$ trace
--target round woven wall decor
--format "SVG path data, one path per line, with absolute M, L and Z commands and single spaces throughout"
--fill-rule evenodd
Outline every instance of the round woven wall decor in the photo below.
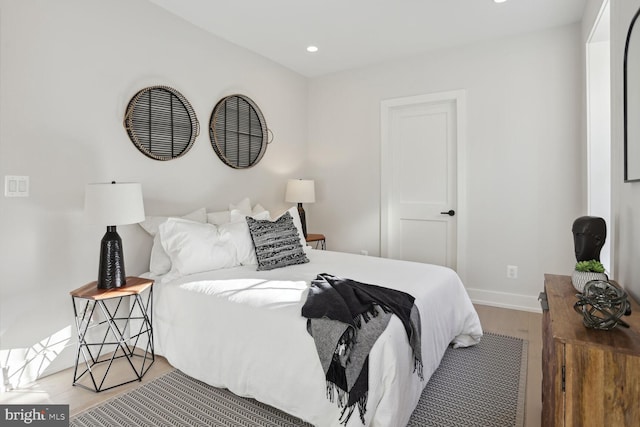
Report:
M 258 163 L 262 158 L 270 141 L 268 137 L 268 130 L 264 117 L 256 104 L 246 96 L 238 94 L 234 94 L 221 99 L 214 108 L 210 119 L 209 130 L 212 147 L 218 156 L 226 165 L 238 169 L 249 168 Z
M 164 86 L 152 86 L 141 90 L 130 100 L 125 113 L 124 126 L 133 144 L 145 155 L 156 160 L 170 160 L 184 155 L 192 146 L 200 130 L 199 123 L 191 105 L 182 94 L 172 88 Z

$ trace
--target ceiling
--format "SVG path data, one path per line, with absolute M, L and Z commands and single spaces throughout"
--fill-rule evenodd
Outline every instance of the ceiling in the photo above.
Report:
M 148 0 L 222 38 L 257 53 L 307 77 L 314 77 L 334 72 L 392 60 L 436 49 L 445 48 L 520 34 L 568 24 L 580 21 L 587 0 L 509 0 L 498 5 L 492 0 Z M 307 45 L 315 45 L 320 49 L 313 54 L 306 51 Z

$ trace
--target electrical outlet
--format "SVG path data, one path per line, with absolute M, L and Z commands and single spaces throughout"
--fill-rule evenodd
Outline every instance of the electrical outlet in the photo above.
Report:
M 368 251 L 366 250 L 361 250 L 360 253 L 361 255 L 368 256 Z
M 507 267 L 507 272 L 506 274 L 507 278 L 513 279 L 517 279 L 518 275 L 518 268 L 517 266 L 509 265 Z

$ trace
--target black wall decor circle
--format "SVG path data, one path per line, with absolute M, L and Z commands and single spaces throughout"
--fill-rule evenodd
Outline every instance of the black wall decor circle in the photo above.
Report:
M 266 150 L 267 144 L 271 142 L 268 138 L 268 129 L 263 115 L 259 108 L 249 97 L 238 94 L 234 94 L 221 99 L 214 108 L 210 119 L 209 130 L 212 147 L 220 159 L 228 166 L 239 169 L 252 167 L 260 161 Z
M 145 155 L 156 160 L 170 160 L 184 155 L 192 146 L 199 133 L 200 127 L 194 111 L 191 105 L 181 93 L 174 89 L 166 86 L 152 86 L 141 90 L 134 95 L 127 107 L 124 120 L 124 126 L 132 142 Z

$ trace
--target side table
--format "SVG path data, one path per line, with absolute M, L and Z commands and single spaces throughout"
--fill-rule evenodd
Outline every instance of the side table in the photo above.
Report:
M 627 300 L 630 304 L 631 315 L 622 317 L 629 327 L 618 326 L 611 330 L 598 330 L 585 327 L 582 315 L 575 312 L 576 290 L 571 283 L 571 276 L 544 274 L 544 293 L 540 296 L 543 303 L 542 328 L 542 425 L 546 427 L 571 427 L 596 426 L 637 427 L 640 418 L 640 306 L 628 295 Z
M 326 250 L 326 240 L 324 235 L 322 234 L 313 234 L 309 233 L 306 238 L 306 242 L 309 243 L 315 242 L 315 248 L 318 249 L 318 247 L 322 250 Z
M 95 281 L 70 292 L 72 299 L 78 339 L 77 353 L 74 371 L 73 384 L 97 392 L 109 389 L 135 381 L 140 381 L 155 360 L 152 323 L 153 280 L 135 277 L 126 277 L 126 286 L 110 289 L 99 289 Z M 118 384 L 105 383 L 111 368 L 117 359 L 126 359 L 125 371 L 132 370 L 133 377 Z M 79 381 L 84 378 L 91 378 L 92 388 Z M 148 289 L 147 296 L 143 299 L 143 292 Z M 101 341 L 93 337 L 102 337 Z M 122 301 L 129 301 L 129 305 Z

